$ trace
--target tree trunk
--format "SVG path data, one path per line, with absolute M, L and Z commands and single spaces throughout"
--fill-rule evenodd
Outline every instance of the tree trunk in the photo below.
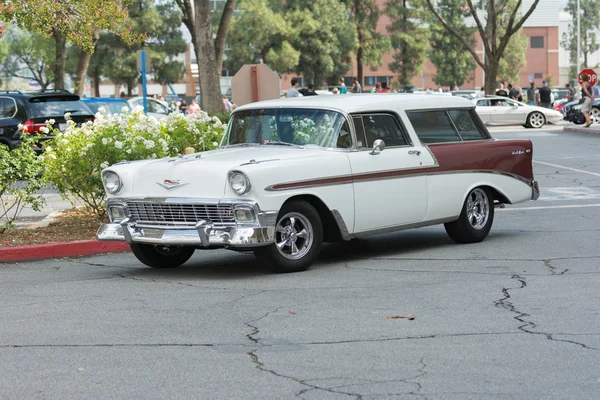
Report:
M 94 93 L 95 97 L 100 97 L 100 79 L 101 79 L 99 71 L 96 69 L 94 69 L 92 74 L 93 74 L 92 78 L 94 83 Z
M 231 18 L 235 10 L 237 0 L 227 0 L 222 13 L 215 41 L 215 48 L 217 64 L 218 73 L 221 74 L 226 43 L 226 39 L 230 24 Z
M 357 63 L 357 76 L 358 80 L 362 87 L 364 85 L 364 81 L 363 79 L 364 75 L 363 58 L 363 51 L 362 47 L 359 47 L 357 51 L 356 57 Z
M 221 99 L 220 82 L 220 70 L 218 70 L 217 57 L 213 37 L 210 5 L 208 1 L 204 0 L 195 0 L 195 17 L 194 21 L 195 37 L 195 43 L 193 43 L 198 63 L 198 70 L 200 85 L 201 106 L 204 111 L 213 115 L 223 111 L 223 104 Z
M 74 84 L 74 92 L 80 96 L 83 96 L 86 81 L 87 73 L 88 68 L 92 54 L 82 50 L 79 57 L 76 76 Z
M 488 57 L 486 61 L 485 78 L 485 84 L 484 89 L 486 94 L 493 95 L 495 94 L 496 88 L 497 82 L 496 84 L 497 75 L 499 67 L 499 59 L 493 58 Z
M 55 57 L 53 69 L 54 77 L 54 85 L 55 89 L 65 89 L 65 70 L 66 48 L 66 36 L 56 29 L 53 29 L 53 34 L 55 41 Z

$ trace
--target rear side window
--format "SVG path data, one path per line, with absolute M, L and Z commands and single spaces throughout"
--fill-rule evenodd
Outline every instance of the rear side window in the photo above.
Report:
M 45 96 L 43 97 L 32 97 L 29 101 L 32 118 L 55 117 L 62 117 L 66 112 L 76 115 L 91 115 L 92 113 L 90 109 L 80 100 L 78 96 Z
M 435 143 L 456 142 L 461 140 L 449 117 L 447 112 L 444 110 L 439 111 L 428 111 L 408 112 L 407 115 L 419 139 L 424 143 Z
M 472 111 L 468 110 L 449 110 L 448 113 L 452 120 L 462 139 L 466 141 L 473 140 L 479 140 L 488 139 L 489 137 L 480 127 L 473 118 Z
M 14 99 L 7 97 L 0 97 L 0 119 L 9 119 L 14 117 L 16 113 L 16 104 L 14 100 Z

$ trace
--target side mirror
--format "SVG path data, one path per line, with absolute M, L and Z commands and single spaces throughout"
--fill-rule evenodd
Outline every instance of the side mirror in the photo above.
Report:
M 374 141 L 373 145 L 373 149 L 369 154 L 373 155 L 377 155 L 381 153 L 380 152 L 384 150 L 386 145 L 384 141 L 380 139 L 378 139 Z

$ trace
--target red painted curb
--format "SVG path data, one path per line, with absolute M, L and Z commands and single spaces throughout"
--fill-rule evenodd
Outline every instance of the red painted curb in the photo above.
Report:
M 121 242 L 102 242 L 92 240 L 88 241 L 84 241 L 53 243 L 47 244 L 0 248 L 0 263 L 4 262 L 25 261 L 48 259 L 54 258 L 83 256 L 107 253 L 123 252 L 130 251 L 130 247 L 127 243 Z

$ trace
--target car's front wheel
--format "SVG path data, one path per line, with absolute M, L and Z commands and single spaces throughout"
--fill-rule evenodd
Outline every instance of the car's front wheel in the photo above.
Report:
M 591 112 L 590 116 L 594 122 L 599 123 L 600 123 L 600 108 L 598 107 L 593 107 Z
M 480 242 L 486 238 L 491 228 L 494 217 L 494 210 L 493 195 L 489 189 L 482 187 L 477 187 L 469 192 L 465 201 L 459 218 L 455 221 L 445 224 L 445 228 L 450 238 L 459 243 L 473 243 Z
M 527 124 L 529 127 L 538 129 L 544 127 L 542 126 L 546 123 L 545 116 L 540 112 L 535 111 L 535 112 L 530 113 L 528 117 L 527 118 Z
M 318 256 L 323 239 L 323 230 L 321 218 L 313 206 L 303 201 L 293 201 L 283 206 L 278 216 L 275 232 L 275 243 L 255 249 L 255 254 L 259 260 L 263 261 L 269 265 L 273 271 L 285 273 L 302 271 L 308 269 Z
M 135 257 L 144 264 L 153 268 L 174 268 L 186 263 L 193 254 L 196 248 L 188 246 L 169 246 L 146 244 L 132 243 L 130 246 Z

